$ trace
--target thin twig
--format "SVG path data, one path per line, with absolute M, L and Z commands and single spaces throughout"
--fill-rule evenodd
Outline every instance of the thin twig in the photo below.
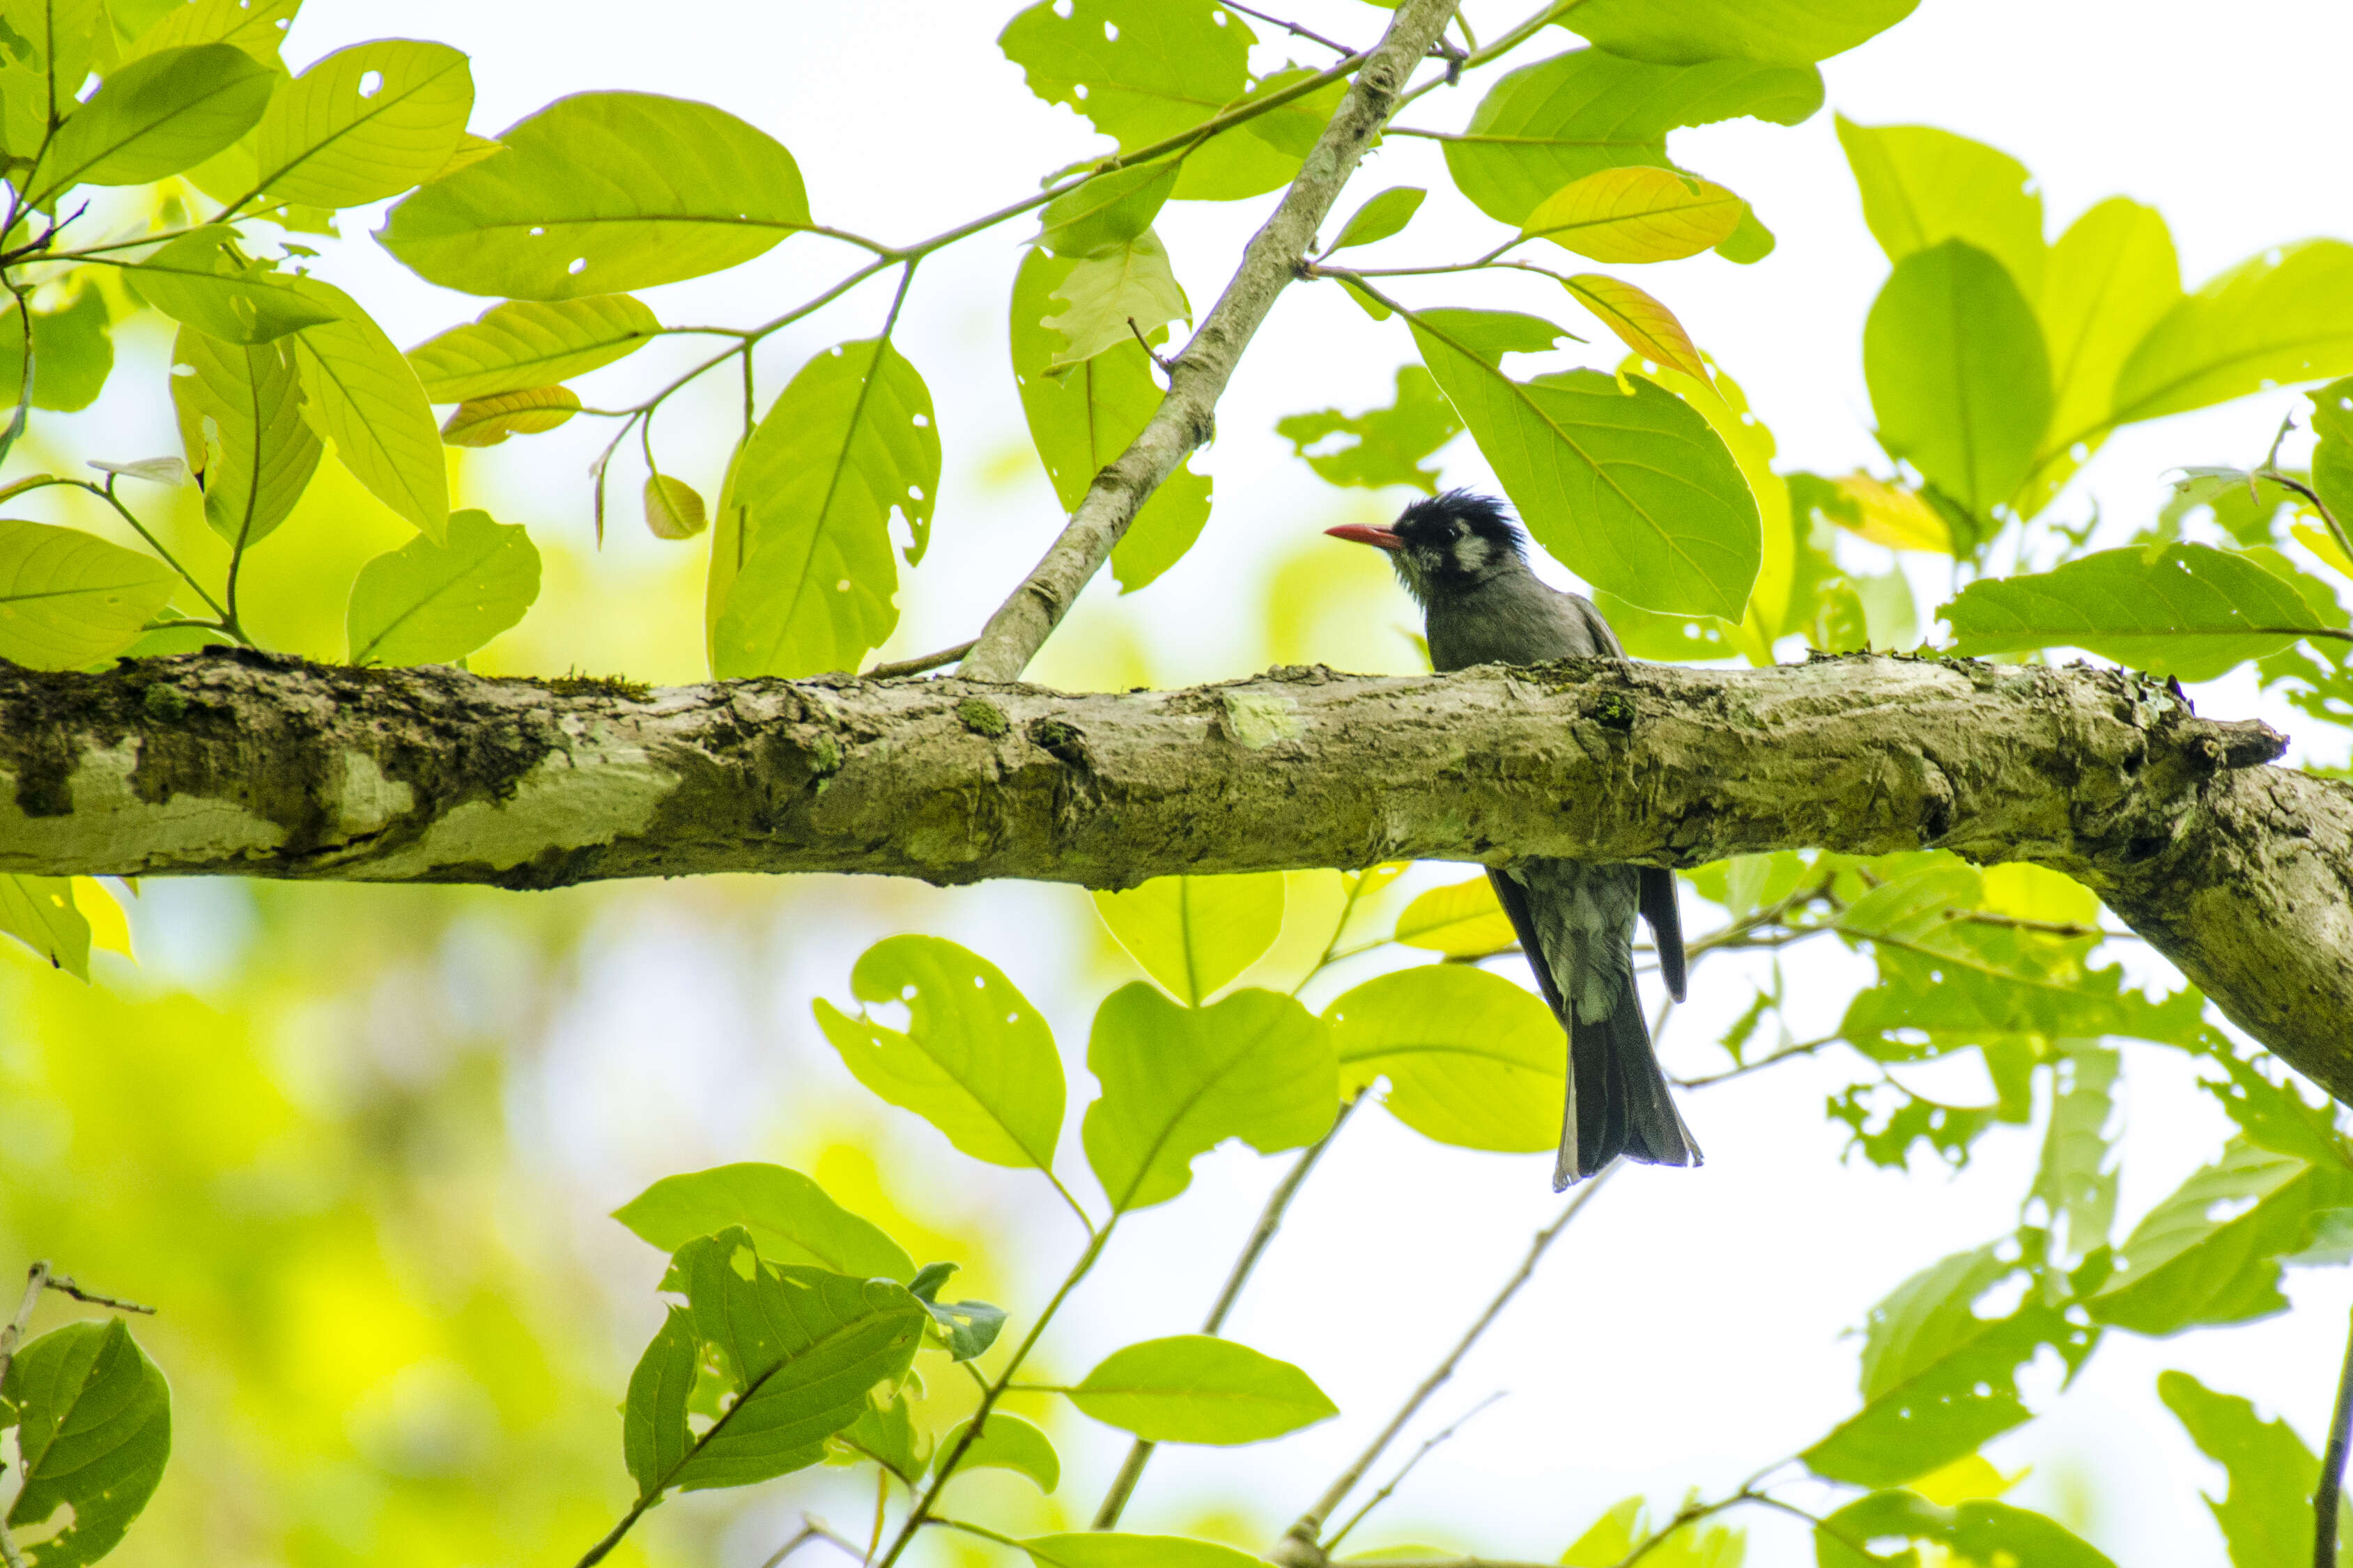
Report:
M 910 678 L 954 663 L 964 657 L 975 645 L 977 639 L 969 639 L 955 646 L 932 653 L 902 660 L 877 665 L 863 673 L 860 679 L 874 680 L 890 680 Z
M 1841 1039 L 1841 1036 L 1832 1036 L 1788 1047 L 1754 1061 L 1720 1073 L 1697 1079 L 1678 1079 L 1671 1080 L 1677 1089 L 1694 1090 L 1730 1081 L 1792 1058 L 1813 1054 Z
M 2316 1568 L 2336 1568 L 2342 1485 L 2348 1459 L 2348 1441 L 2353 1441 L 2353 1335 L 2349 1335 L 2330 1426 L 2314 1499 L 2316 1520 L 2314 1562 Z
M 1126 317 L 1126 321 L 1135 341 L 1144 350 L 1150 361 L 1166 376 L 1171 371 L 1171 360 L 1160 353 L 1145 337 L 1134 316 Z
M 87 1290 L 69 1277 L 51 1275 L 46 1280 L 47 1288 L 78 1301 L 119 1310 L 153 1316 L 159 1310 L 152 1306 L 109 1297 Z
M 8 1324 L 0 1330 L 0 1383 L 4 1383 L 14 1356 L 49 1279 L 49 1265 L 46 1260 L 35 1261 L 28 1268 L 26 1286 L 17 1311 Z
M 1359 52 L 1350 47 L 1300 25 L 1271 15 L 1233 0 L 1221 0 L 1227 8 L 1286 30 L 1291 34 L 1335 50 L 1345 57 Z
M 1325 1490 L 1322 1497 L 1293 1523 L 1275 1550 L 1274 1560 L 1280 1563 L 1320 1563 L 1324 1553 L 1320 1540 L 1323 1524 L 1430 1396 L 1451 1377 L 1457 1366 L 1526 1282 L 1553 1242 L 1623 1166 L 1623 1161 L 1614 1160 L 1577 1192 L 1550 1226 L 1537 1233 L 1521 1264 L 1451 1350 L 1411 1394 L 1376 1438 Z
M 1202 1334 L 1217 1335 L 1238 1300 L 1239 1295 L 1279 1229 L 1288 1209 L 1307 1177 L 1345 1125 L 1363 1096 L 1344 1100 L 1329 1130 L 1304 1151 L 1271 1194 L 1203 1324 Z M 1107 1531 L 1115 1526 L 1156 1446 L 1147 1439 L 1134 1440 L 1089 1528 Z
M 1322 1546 L 1327 1553 L 1337 1550 L 1342 1542 L 1382 1502 L 1391 1496 L 1417 1467 L 1435 1449 L 1452 1438 L 1462 1426 L 1505 1396 L 1500 1390 L 1491 1394 L 1447 1426 L 1425 1441 L 1411 1458 L 1346 1521 Z
M 862 1557 L 861 1550 L 854 1543 L 838 1533 L 813 1514 L 803 1513 L 803 1527 L 761 1563 L 761 1568 L 776 1568 L 802 1546 L 813 1541 L 822 1541 L 833 1545 L 852 1557 Z

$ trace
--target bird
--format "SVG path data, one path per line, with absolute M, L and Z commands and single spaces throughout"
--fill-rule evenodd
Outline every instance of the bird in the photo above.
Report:
M 1657 1062 L 1636 984 L 1631 946 L 1638 912 L 1653 930 L 1662 977 L 1678 1002 L 1685 995 L 1685 963 L 1674 874 L 1660 868 L 1535 857 L 1487 871 L 1546 1002 L 1568 1036 L 1567 1100 L 1554 1182 L 1556 1192 L 1598 1173 L 1616 1158 L 1669 1166 L 1697 1166 L 1703 1159 Z M 1528 566 L 1525 540 L 1501 500 L 1456 489 L 1409 504 L 1390 528 L 1351 523 L 1324 530 L 1329 535 L 1386 550 L 1401 584 L 1423 609 L 1430 663 L 1441 673 L 1487 663 L 1527 664 L 1570 657 L 1626 658 L 1622 645 L 1591 600 L 1541 583 Z

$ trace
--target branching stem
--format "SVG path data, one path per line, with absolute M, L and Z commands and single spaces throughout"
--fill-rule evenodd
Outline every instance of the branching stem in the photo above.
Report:
M 2348 1461 L 2348 1443 L 2353 1443 L 2353 1334 L 2349 1334 L 2327 1438 L 2314 1496 L 2315 1523 L 2315 1568 L 2336 1568 L 2343 1481 Z

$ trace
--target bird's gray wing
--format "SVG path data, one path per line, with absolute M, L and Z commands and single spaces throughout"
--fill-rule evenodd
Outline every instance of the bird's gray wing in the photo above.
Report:
M 1544 955 L 1544 948 L 1524 886 L 1505 870 L 1490 868 L 1487 874 L 1496 897 L 1514 927 L 1543 996 L 1566 1028 L 1569 1022 L 1569 1014 Z
M 1640 911 L 1651 929 L 1657 952 L 1661 976 L 1672 996 L 1679 1003 L 1686 999 L 1686 954 L 1680 924 L 1677 878 L 1672 870 L 1645 867 L 1641 870 Z

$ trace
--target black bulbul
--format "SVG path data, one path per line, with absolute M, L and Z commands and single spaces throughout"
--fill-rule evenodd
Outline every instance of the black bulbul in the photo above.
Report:
M 1556 1191 L 1598 1173 L 1614 1158 L 1675 1166 L 1698 1165 L 1702 1156 L 1674 1104 L 1652 1048 L 1633 973 L 1632 937 L 1637 913 L 1651 922 L 1667 989 L 1679 1001 L 1685 994 L 1685 962 L 1673 873 L 1664 869 L 1535 858 L 1487 872 L 1497 898 L 1512 921 L 1544 995 L 1568 1035 L 1567 1107 L 1554 1182 Z M 1624 648 L 1590 600 L 1545 585 L 1528 569 L 1524 539 L 1498 500 L 1458 489 L 1409 505 L 1391 529 L 1352 524 L 1326 530 L 1331 535 L 1386 549 L 1404 586 L 1422 606 L 1430 662 L 1440 672 L 1487 663 L 1526 664 L 1569 657 L 1625 658 Z

